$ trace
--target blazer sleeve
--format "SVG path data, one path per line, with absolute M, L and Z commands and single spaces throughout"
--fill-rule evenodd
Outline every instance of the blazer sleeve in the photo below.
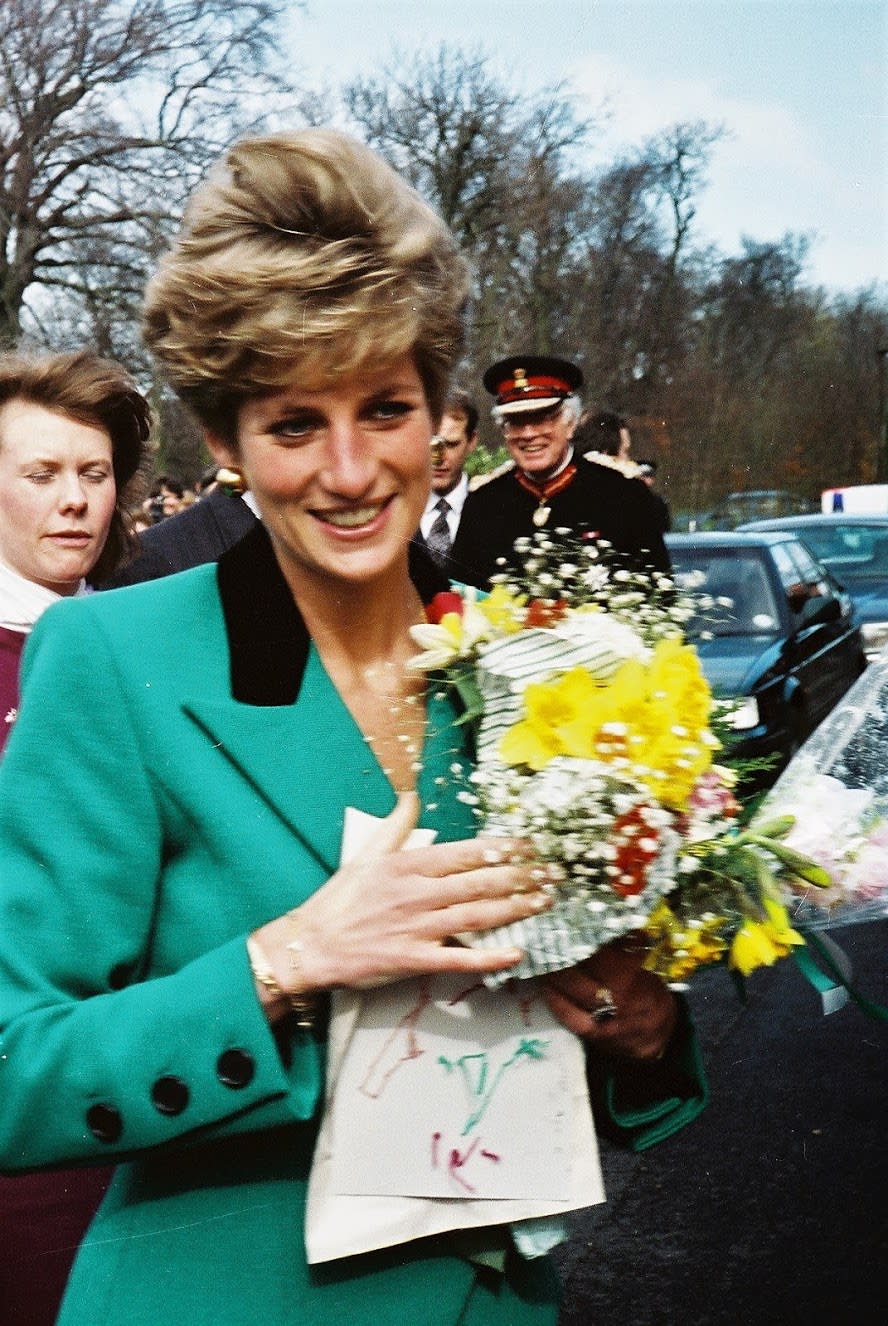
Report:
M 310 1036 L 294 1031 L 290 1054 L 282 1056 L 255 994 L 243 934 L 233 934 L 203 953 L 197 936 L 193 957 L 175 971 L 152 971 L 150 958 L 152 927 L 167 868 L 186 847 L 168 832 L 110 648 L 99 635 L 83 639 L 83 616 L 62 606 L 44 615 L 26 651 L 23 704 L 0 774 L 0 1169 L 15 1170 L 126 1154 L 202 1135 L 268 1127 L 311 1117 L 322 1086 L 318 1047 Z
M 709 1093 L 699 1041 L 685 1001 L 680 999 L 677 1025 L 663 1058 L 652 1063 L 634 1062 L 590 1054 L 587 1059 L 590 1094 L 600 1130 L 614 1141 L 634 1151 L 640 1151 L 667 1139 L 697 1117 L 708 1103 Z

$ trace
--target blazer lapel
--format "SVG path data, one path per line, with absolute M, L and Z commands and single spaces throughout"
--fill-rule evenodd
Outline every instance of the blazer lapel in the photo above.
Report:
M 198 698 L 184 702 L 184 712 L 229 759 L 268 807 L 281 818 L 330 874 L 339 864 L 344 808 L 351 804 L 378 816 L 390 813 L 395 797 L 375 758 L 326 675 L 316 652 L 312 650 L 306 663 L 298 705 L 260 707 Z
M 230 699 L 192 697 L 183 702 L 184 711 L 239 770 L 260 797 L 280 816 L 328 871 L 338 866 L 344 808 L 352 804 L 374 815 L 387 815 L 394 806 L 394 792 L 326 673 L 279 568 L 266 530 L 260 523 L 218 560 L 217 578 L 229 649 Z

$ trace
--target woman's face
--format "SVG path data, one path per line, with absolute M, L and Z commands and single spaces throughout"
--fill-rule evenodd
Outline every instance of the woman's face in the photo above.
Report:
M 98 560 L 106 541 L 116 501 L 111 438 L 103 428 L 78 421 L 64 414 L 24 400 L 13 399 L 0 407 L 0 560 L 21 576 L 63 595 L 71 595 Z
M 423 385 L 412 358 L 407 356 L 385 367 L 353 373 L 332 386 L 295 385 L 246 402 L 239 411 L 237 453 L 218 440 L 210 440 L 216 457 L 222 464 L 239 466 L 253 494 L 288 582 L 295 591 L 308 578 L 322 577 L 362 585 L 404 566 L 407 546 L 419 523 L 431 483 L 431 419 Z

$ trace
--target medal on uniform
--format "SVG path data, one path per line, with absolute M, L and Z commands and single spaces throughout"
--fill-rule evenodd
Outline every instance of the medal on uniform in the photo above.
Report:
M 538 504 L 531 514 L 533 525 L 540 530 L 545 526 L 551 514 L 552 509 L 549 503 L 550 499 L 564 490 L 569 486 L 577 472 L 577 466 L 571 462 L 553 478 L 542 484 L 536 482 L 517 467 L 514 472 L 515 478 L 520 485 L 537 499 Z

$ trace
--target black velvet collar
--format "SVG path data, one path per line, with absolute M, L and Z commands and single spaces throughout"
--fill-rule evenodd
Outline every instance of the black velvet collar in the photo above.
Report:
M 232 698 L 242 703 L 262 706 L 289 705 L 297 700 L 308 656 L 309 634 L 278 565 L 268 534 L 260 522 L 218 560 L 217 576 L 229 646 Z M 411 543 L 409 553 L 409 573 L 425 604 L 437 593 L 448 588 L 448 582 L 424 549 Z

